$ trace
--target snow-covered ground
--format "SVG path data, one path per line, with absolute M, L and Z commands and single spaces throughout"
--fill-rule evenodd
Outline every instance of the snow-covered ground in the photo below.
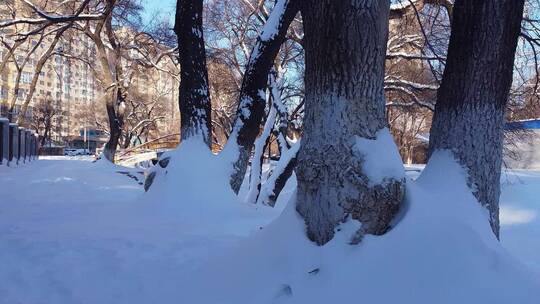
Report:
M 501 230 L 500 235 L 502 245 L 523 263 L 540 274 L 540 170 L 513 170 L 507 169 L 503 171 L 501 180 L 500 219 Z M 424 168 L 424 165 L 412 165 L 407 167 L 407 175 L 413 179 L 416 179 Z
M 227 185 L 215 187 L 222 177 L 212 156 L 199 155 L 190 161 L 189 155 L 178 155 L 188 160 L 171 165 L 169 176 L 157 176 L 158 187 L 145 194 L 137 179 L 138 171 L 90 161 L 86 158 L 57 158 L 42 160 L 16 168 L 0 167 L 0 303 L 231 303 L 339 303 L 344 302 L 396 303 L 537 303 L 540 295 L 540 171 L 515 171 L 504 174 L 501 203 L 501 248 L 491 235 L 482 210 L 460 186 L 462 177 L 459 171 L 443 160 L 415 182 L 409 182 L 406 213 L 393 230 L 383 237 L 367 237 L 359 246 L 346 245 L 347 234 L 355 228 L 352 223 L 345 224 L 332 242 L 323 248 L 314 246 L 303 237 L 302 226 L 293 209 L 285 207 L 293 192 L 294 181 L 287 186 L 275 209 L 245 205 L 231 195 Z M 417 177 L 422 167 L 413 167 L 407 172 L 411 180 Z M 186 173 L 194 166 L 202 170 L 200 174 Z M 189 179 L 174 176 L 182 171 Z
M 515 171 L 506 172 L 502 179 L 502 188 L 500 212 L 501 230 L 501 239 L 503 246 L 529 267 L 540 273 L 540 171 L 515 170 Z
M 238 213 L 239 219 L 226 218 L 229 223 L 213 221 L 219 211 L 204 218 L 205 209 L 190 210 L 191 214 L 185 217 L 170 206 L 183 203 L 182 193 L 174 203 L 168 205 L 158 201 L 149 204 L 141 185 L 123 173 L 136 170 L 92 163 L 88 157 L 53 157 L 16 168 L 0 167 L 0 303 L 56 303 L 181 303 L 183 290 L 179 283 L 186 274 L 201 265 L 209 258 L 229 247 L 275 217 L 278 211 L 267 208 L 265 213 L 250 206 Z M 203 189 L 208 193 L 212 194 L 212 189 Z M 191 217 L 197 212 L 201 213 L 195 218 Z M 230 225 L 225 227 L 212 224 Z

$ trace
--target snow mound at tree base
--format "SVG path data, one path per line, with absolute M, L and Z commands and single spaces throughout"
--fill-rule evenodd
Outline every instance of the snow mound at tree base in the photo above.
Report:
M 244 236 L 266 224 L 276 217 L 278 211 L 269 207 L 243 203 L 235 194 L 229 185 L 230 169 L 227 162 L 219 155 L 214 155 L 203 142 L 195 139 L 183 140 L 181 147 L 169 153 L 170 159 L 168 166 L 158 171 L 152 186 L 146 194 L 141 197 L 140 211 L 159 222 L 169 222 L 180 223 L 184 229 L 203 235 L 228 234 Z
M 320 248 L 305 238 L 303 221 L 294 210 L 294 197 L 280 217 L 262 230 L 241 243 L 234 250 L 207 264 L 178 284 L 185 292 L 184 303 L 229 303 L 233 304 L 280 303 L 422 303 L 490 303 L 538 303 L 540 296 L 540 281 L 538 275 L 527 270 L 504 250 L 491 232 L 487 211 L 480 206 L 466 185 L 466 174 L 448 152 L 440 151 L 434 155 L 420 178 L 407 186 L 407 197 L 401 220 L 384 236 L 366 236 L 360 245 L 348 245 L 353 232 L 358 229 L 358 222 L 350 221 L 342 225 L 332 241 Z

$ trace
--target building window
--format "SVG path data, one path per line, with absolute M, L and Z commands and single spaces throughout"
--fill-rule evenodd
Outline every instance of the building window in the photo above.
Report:
M 32 82 L 32 76 L 31 74 L 27 72 L 23 72 L 21 75 L 21 78 L 22 82 L 28 84 Z
M 3 99 L 7 99 L 8 97 L 8 91 L 5 87 L 1 87 L 0 90 L 0 98 Z
M 24 89 L 19 89 L 17 93 L 17 97 L 22 98 L 24 98 L 26 95 L 26 90 Z

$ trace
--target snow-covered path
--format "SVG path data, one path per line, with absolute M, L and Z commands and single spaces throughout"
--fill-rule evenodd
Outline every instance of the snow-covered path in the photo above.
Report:
M 199 226 L 169 209 L 160 211 L 143 199 L 145 195 L 137 181 L 117 172 L 118 168 L 82 160 L 60 159 L 41 160 L 18 168 L 0 167 L 0 304 L 17 303 L 181 303 L 183 291 L 178 282 L 185 281 L 186 274 L 227 249 L 233 247 L 254 229 L 267 223 L 279 213 L 265 210 L 248 210 L 229 224 L 225 230 L 210 229 L 212 217 L 197 219 Z M 502 244 L 527 266 L 540 272 L 540 172 L 520 171 L 505 176 L 501 201 Z
M 208 256 L 236 243 L 238 237 L 230 233 L 219 234 L 196 231 L 183 221 L 161 214 L 139 200 L 145 193 L 135 180 L 117 172 L 117 167 L 94 164 L 88 161 L 59 158 L 54 160 L 42 160 L 17 168 L 0 168 L 0 303 L 169 303 L 180 296 L 179 277 L 194 267 L 203 263 Z
M 97 165 L 87 158 L 52 157 L 48 159 L 41 160 L 15 168 L 0 167 L 0 180 L 2 188 L 2 198 L 13 203 L 19 203 L 56 204 L 65 202 L 76 203 L 104 202 L 113 200 L 130 200 L 142 193 L 142 189 L 135 180 L 129 179 L 120 174 L 108 174 L 114 172 L 114 168 L 100 170 L 96 170 Z

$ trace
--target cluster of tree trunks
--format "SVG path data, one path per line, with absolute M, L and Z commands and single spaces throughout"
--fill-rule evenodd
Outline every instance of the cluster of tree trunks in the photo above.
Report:
M 276 132 L 282 156 L 275 173 L 264 187 L 260 182 L 261 149 L 257 150 L 257 171 L 253 176 L 254 201 L 272 205 L 295 168 L 298 176 L 297 211 L 305 220 L 308 238 L 321 245 L 332 239 L 334 232 L 343 221 L 354 220 L 361 222 L 361 228 L 350 242 L 359 242 L 364 234 L 383 234 L 388 230 L 403 201 L 405 188 L 403 179 L 391 175 L 376 184 L 371 181 L 365 168 L 367 156 L 355 149 L 355 139 L 373 140 L 388 124 L 385 116 L 384 69 L 389 19 L 417 11 L 426 5 L 440 5 L 445 7 L 451 22 L 451 34 L 442 81 L 437 95 L 429 148 L 431 154 L 448 149 L 467 171 L 470 190 L 489 212 L 492 230 L 498 237 L 499 227 L 498 213 L 504 116 L 511 84 L 514 58 L 524 7 L 525 0 L 412 0 L 390 7 L 389 1 L 355 0 L 276 0 L 247 62 L 240 91 L 235 121 L 225 151 L 231 166 L 230 186 L 238 193 L 246 172 L 253 147 L 264 119 L 269 75 L 289 27 L 298 12 L 302 13 L 305 36 L 302 44 L 305 50 L 305 106 L 304 133 L 301 142 L 291 147 L 286 139 L 287 115 L 278 101 L 274 103 L 272 111 L 279 119 L 279 127 Z M 91 1 L 84 0 L 71 16 L 55 16 L 44 13 L 29 1 L 24 2 L 41 18 L 4 21 L 0 26 L 5 27 L 21 23 L 40 26 L 32 34 L 42 33 L 39 41 L 18 68 L 14 98 L 10 103 L 13 111 L 23 66 L 42 40 L 49 26 L 64 24 L 46 35 L 54 35 L 48 48 L 37 63 L 31 90 L 23 106 L 25 112 L 32 95 L 41 69 L 64 33 L 77 22 L 96 22 L 80 30 L 93 40 L 97 53 L 97 64 L 105 93 L 103 97 L 109 120 L 110 138 L 105 147 L 104 156 L 113 162 L 123 130 L 129 71 L 124 71 L 121 62 L 125 55 L 113 29 L 113 10 L 124 2 L 106 0 L 98 14 L 83 14 Z M 182 141 L 196 136 L 210 147 L 212 137 L 211 112 L 203 28 L 203 0 L 177 0 L 175 29 L 179 44 L 179 61 L 181 66 L 180 107 Z M 3 42 L 9 51 L 0 64 L 0 71 L 4 69 L 14 50 L 22 44 L 23 39 L 10 46 Z
M 233 191 L 238 192 L 246 170 L 253 145 L 260 131 L 266 104 L 264 96 L 272 64 L 284 39 L 289 25 L 300 9 L 303 18 L 305 35 L 304 44 L 306 58 L 304 132 L 299 154 L 281 137 L 280 148 L 293 151 L 283 160 L 288 162 L 270 183 L 282 186 L 295 168 L 298 176 L 297 211 L 305 220 L 308 238 L 321 246 L 331 240 L 338 226 L 346 220 L 358 220 L 362 226 L 350 242 L 358 243 L 365 234 L 383 234 L 388 230 L 404 199 L 405 179 L 393 176 L 386 176 L 382 182 L 373 183 L 365 170 L 366 156 L 354 149 L 356 138 L 376 140 L 378 132 L 387 127 L 384 92 L 384 68 L 390 6 L 388 1 L 350 0 L 308 0 L 295 3 L 285 0 L 278 0 L 269 20 L 279 20 L 273 34 L 268 35 L 271 25 L 267 24 L 257 41 L 244 75 L 236 121 L 226 149 L 234 149 L 233 172 L 230 182 Z M 431 134 L 430 153 L 442 149 L 452 151 L 458 162 L 468 170 L 470 187 L 480 203 L 489 210 L 492 229 L 498 237 L 498 205 L 504 114 L 512 78 L 512 67 L 525 1 L 457 0 L 447 8 L 453 22 L 446 67 L 437 101 Z M 178 0 L 176 29 L 181 45 L 182 80 L 181 97 L 182 131 L 192 135 L 203 129 L 208 139 L 210 106 L 207 90 L 207 76 L 201 25 L 202 0 Z M 267 191 L 256 200 L 275 201 L 275 192 Z M 257 181 L 257 192 L 262 188 Z
M 499 233 L 499 201 L 504 116 L 511 84 L 514 58 L 524 10 L 524 0 L 412 0 L 390 7 L 390 1 L 356 0 L 276 0 L 248 60 L 240 91 L 235 121 L 225 151 L 231 166 L 230 186 L 237 194 L 247 169 L 252 150 L 265 116 L 266 94 L 270 72 L 292 21 L 300 11 L 304 22 L 305 76 L 305 116 L 302 143 L 290 147 L 286 139 L 287 119 L 283 107 L 276 102 L 272 111 L 279 117 L 279 128 L 276 133 L 282 153 L 278 171 L 269 181 L 270 189 L 260 186 L 261 149 L 257 150 L 257 171 L 253 178 L 253 189 L 263 195 L 252 195 L 254 201 L 273 205 L 283 186 L 295 168 L 298 176 L 297 211 L 305 220 L 308 238 L 321 245 L 331 240 L 337 227 L 345 220 L 355 220 L 363 223 L 351 242 L 359 242 L 364 234 L 382 234 L 391 228 L 391 223 L 403 200 L 405 188 L 403 179 L 390 176 L 377 183 L 370 180 L 365 168 L 367 157 L 354 148 L 356 138 L 372 140 L 388 125 L 385 115 L 384 69 L 389 19 L 413 12 L 418 16 L 418 10 L 427 5 L 440 5 L 445 7 L 451 22 L 451 33 L 442 82 L 437 94 L 429 148 L 430 155 L 448 149 L 466 170 L 471 191 L 490 214 L 490 223 L 495 236 Z M 129 74 L 121 64 L 125 54 L 113 28 L 114 9 L 128 4 L 114 0 L 105 0 L 98 14 L 85 14 L 91 1 L 86 0 L 69 16 L 50 15 L 41 11 L 30 1 L 24 1 L 40 18 L 8 20 L 0 24 L 1 28 L 21 24 L 39 26 L 12 45 L 2 42 L 9 51 L 0 64 L 1 72 L 15 50 L 31 35 L 42 35 L 17 68 L 16 83 L 10 105 L 12 114 L 17 99 L 22 70 L 34 51 L 47 35 L 54 35 L 47 49 L 37 63 L 30 91 L 23 105 L 24 113 L 34 92 L 39 73 L 64 33 L 78 22 L 96 22 L 80 29 L 93 40 L 97 53 L 97 64 L 105 93 L 103 97 L 109 120 L 110 138 L 105 147 L 104 156 L 113 162 L 123 129 Z M 180 97 L 181 127 L 182 141 L 197 136 L 210 147 L 212 137 L 211 112 L 203 28 L 203 0 L 177 0 L 175 31 L 178 37 L 181 72 Z M 55 31 L 44 31 L 54 25 L 60 25 Z
M 239 105 L 236 114 L 236 118 L 231 135 L 227 143 L 226 151 L 233 150 L 236 157 L 233 161 L 233 172 L 230 181 L 232 189 L 238 193 L 247 169 L 253 145 L 260 130 L 260 126 L 265 114 L 266 99 L 264 93 L 268 84 L 268 77 L 280 48 L 284 41 L 289 26 L 298 12 L 298 0 L 278 0 L 254 46 L 244 75 L 239 98 Z

